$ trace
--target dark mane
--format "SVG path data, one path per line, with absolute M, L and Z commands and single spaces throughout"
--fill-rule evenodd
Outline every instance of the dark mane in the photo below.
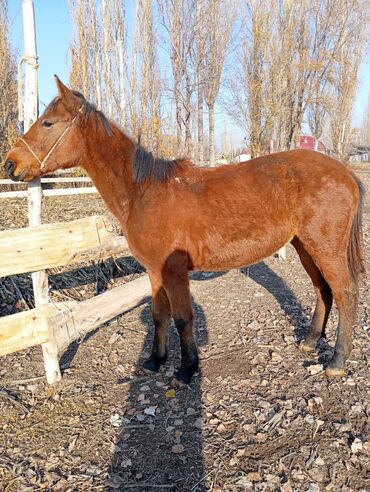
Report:
M 109 121 L 103 112 L 99 111 L 94 104 L 91 103 L 86 100 L 82 93 L 73 89 L 72 92 L 73 94 L 81 99 L 82 104 L 84 107 L 84 120 L 86 125 L 90 115 L 92 115 L 94 122 L 94 126 L 97 130 L 98 120 L 102 124 L 104 129 L 109 136 L 113 134 L 111 126 Z M 54 110 L 57 104 L 60 100 L 60 96 L 56 96 L 49 104 L 44 111 Z
M 174 174 L 179 164 L 178 160 L 167 160 L 154 157 L 152 153 L 146 150 L 140 145 L 138 143 L 133 162 L 133 175 L 134 181 L 140 183 L 152 178 L 153 179 L 158 182 L 162 182 L 171 178 Z

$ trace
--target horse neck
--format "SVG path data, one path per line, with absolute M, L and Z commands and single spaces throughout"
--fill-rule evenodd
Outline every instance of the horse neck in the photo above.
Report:
M 109 135 L 104 129 L 94 130 L 88 134 L 94 135 L 94 139 L 90 136 L 85 140 L 87 149 L 84 157 L 82 165 L 89 175 L 109 209 L 116 217 L 120 222 L 124 233 L 125 233 L 130 204 L 133 195 L 134 187 L 134 183 L 132 177 L 132 162 L 135 150 L 135 144 L 116 127 L 112 127 L 113 135 Z

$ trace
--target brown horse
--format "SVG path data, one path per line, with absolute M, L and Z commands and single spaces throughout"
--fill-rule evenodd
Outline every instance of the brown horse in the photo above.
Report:
M 351 351 L 351 334 L 356 312 L 359 274 L 364 271 L 361 237 L 361 211 L 364 190 L 359 180 L 340 162 L 319 153 L 303 150 L 283 152 L 257 158 L 246 164 L 226 165 L 211 169 L 202 169 L 183 159 L 168 161 L 157 159 L 134 142 L 78 93 L 70 90 L 56 78 L 59 94 L 50 104 L 42 115 L 8 153 L 5 164 L 8 175 L 14 180 L 28 181 L 57 169 L 81 166 L 87 171 L 109 208 L 119 220 L 133 254 L 148 270 L 152 288 L 152 310 L 155 328 L 155 338 L 151 356 L 144 364 L 145 368 L 156 371 L 166 362 L 168 323 L 172 315 L 180 336 L 182 361 L 174 382 L 188 383 L 198 367 L 198 355 L 193 333 L 193 316 L 188 276 L 188 270 L 220 271 L 253 264 L 272 254 L 285 244 L 291 241 L 312 281 L 318 299 L 307 338 L 300 346 L 303 351 L 312 351 L 324 332 L 334 296 L 339 312 L 339 323 L 334 355 L 326 370 L 328 377 L 345 375 L 345 361 Z

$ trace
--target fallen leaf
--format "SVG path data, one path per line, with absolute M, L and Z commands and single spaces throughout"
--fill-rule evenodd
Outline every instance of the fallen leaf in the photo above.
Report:
M 109 422 L 110 420 L 110 424 L 115 427 L 120 427 L 122 424 L 122 417 L 118 416 L 120 415 L 116 413 L 111 416 Z
M 355 438 L 352 444 L 351 445 L 351 451 L 354 455 L 355 454 L 363 449 L 363 445 L 362 441 L 358 438 Z
M 75 435 L 70 442 L 68 447 L 68 451 L 71 452 L 74 450 L 77 440 L 79 436 L 80 435 Z
M 222 423 L 218 425 L 217 428 L 217 432 L 222 433 L 226 432 L 227 430 L 224 424 Z
M 168 398 L 175 398 L 176 396 L 176 390 L 172 388 L 173 389 L 170 389 L 165 392 L 165 396 Z
M 261 481 L 262 479 L 261 474 L 260 476 L 259 472 L 249 472 L 247 475 L 247 479 L 252 482 Z
M 175 444 L 177 445 L 172 446 L 171 451 L 176 454 L 180 454 L 184 452 L 184 446 L 180 444 Z
M 126 468 L 132 465 L 132 460 L 130 459 L 125 459 L 121 461 L 121 467 Z
M 156 410 L 157 406 L 151 406 L 147 408 L 144 411 L 144 413 L 148 415 L 155 416 L 156 414 Z
M 306 369 L 311 375 L 315 375 L 323 371 L 323 365 L 321 364 L 314 364 L 306 367 Z
M 117 333 L 115 333 L 109 338 L 108 342 L 111 346 L 113 344 L 121 338 L 121 334 Z

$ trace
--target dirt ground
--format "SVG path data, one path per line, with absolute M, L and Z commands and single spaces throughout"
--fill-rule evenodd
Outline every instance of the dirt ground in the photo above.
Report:
M 314 305 L 313 289 L 293 249 L 289 246 L 287 261 L 270 258 L 247 269 L 216 274 L 192 273 L 191 282 L 202 369 L 190 386 L 173 392 L 168 383 L 179 362 L 179 341 L 173 325 L 170 330 L 170 355 L 165 369 L 158 374 L 146 375 L 139 366 L 149 354 L 153 333 L 149 302 L 116 319 L 73 346 L 62 356 L 63 380 L 52 388 L 45 383 L 40 347 L 2 357 L 0 365 L 0 491 L 158 491 L 310 491 L 370 491 L 370 415 L 369 350 L 370 328 L 370 275 L 364 277 L 361 287 L 358 321 L 354 329 L 354 348 L 348 363 L 348 375 L 338 380 L 326 379 L 321 366 L 332 354 L 337 313 L 334 307 L 328 326 L 328 341 L 321 340 L 318 355 L 302 354 L 296 344 L 305 334 Z M 127 256 L 101 265 L 53 271 L 51 297 L 81 299 L 131 278 L 141 268 Z M 67 220 L 96 213 L 107 213 L 99 197 L 46 198 L 45 221 Z M 29 276 L 16 276 L 0 282 L 0 314 L 4 315 L 32 306 Z M 20 201 L 2 200 L 0 229 L 26 226 L 26 212 Z M 365 252 L 370 265 L 370 202 L 364 216 Z M 370 185 L 370 174 L 361 176 Z

